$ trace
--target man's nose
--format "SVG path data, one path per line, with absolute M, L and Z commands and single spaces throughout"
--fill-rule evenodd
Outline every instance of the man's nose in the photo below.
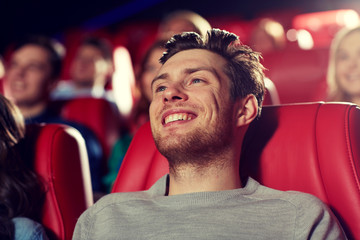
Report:
M 187 94 L 184 91 L 181 87 L 182 86 L 168 86 L 165 90 L 164 92 L 163 99 L 164 102 L 171 102 L 182 101 L 186 101 L 188 98 Z

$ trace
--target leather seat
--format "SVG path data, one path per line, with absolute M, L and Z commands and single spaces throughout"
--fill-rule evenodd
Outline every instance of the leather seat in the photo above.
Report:
M 263 107 L 262 116 L 251 124 L 245 137 L 241 161 L 241 168 L 242 176 L 249 175 L 264 185 L 278 190 L 296 190 L 312 194 L 318 197 L 330 207 L 339 220 L 349 238 L 360 239 L 360 132 L 360 110 L 355 104 L 349 104 L 316 102 L 314 103 L 294 104 Z M 153 140 L 149 123 L 147 123 L 136 134 L 128 150 L 113 188 L 113 192 L 139 191 L 147 189 L 162 176 L 168 172 L 168 164 L 166 160 L 157 150 Z
M 73 231 L 77 220 L 83 211 L 93 204 L 93 198 L 92 193 L 88 159 L 84 140 L 78 131 L 73 128 L 63 125 L 55 124 L 41 125 L 31 125 L 27 126 L 23 148 L 21 152 L 26 159 L 32 158 L 34 170 L 38 175 L 44 184 L 46 190 L 44 204 L 42 209 L 41 222 L 45 228 L 50 239 L 56 239 L 63 240 L 72 238 Z
M 54 111 L 58 112 L 63 119 L 81 124 L 93 131 L 97 137 L 101 145 L 104 152 L 104 160 L 108 159 L 113 146 L 121 135 L 122 127 L 124 127 L 124 122 L 121 118 L 116 106 L 111 104 L 108 100 L 101 98 L 84 97 L 80 98 L 76 98 L 67 100 L 57 100 L 52 102 L 51 106 Z

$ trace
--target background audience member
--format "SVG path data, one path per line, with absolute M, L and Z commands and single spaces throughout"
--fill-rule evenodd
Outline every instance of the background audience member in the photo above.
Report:
M 78 97 L 101 97 L 108 98 L 110 101 L 114 99 L 105 91 L 105 87 L 112 75 L 113 71 L 113 50 L 111 44 L 104 39 L 92 37 L 90 37 L 83 40 L 77 50 L 76 56 L 72 61 L 70 68 L 70 74 L 71 78 L 70 80 L 60 81 L 57 86 L 51 94 L 52 99 L 68 99 Z
M 131 115 L 129 119 L 130 125 L 130 130 L 131 134 L 126 134 L 115 143 L 108 161 L 108 173 L 103 179 L 103 183 L 108 191 L 110 191 L 115 180 L 123 159 L 132 139 L 132 133 L 135 133 L 138 128 L 149 120 L 149 108 L 152 98 L 151 83 L 157 72 L 161 66 L 159 60 L 165 49 L 165 45 L 166 41 L 160 40 L 152 45 L 147 52 L 144 57 L 139 70 L 139 73 L 136 78 L 136 93 L 135 99 L 137 99 Z
M 35 121 L 39 118 L 45 122 L 54 117 L 48 108 L 49 94 L 51 90 L 55 85 L 61 71 L 64 50 L 61 44 L 49 38 L 41 36 L 31 36 L 31 37 L 23 39 L 16 43 L 10 57 L 10 61 L 7 65 L 6 72 L 3 84 L 5 96 L 17 105 L 27 122 Z
M 39 180 L 36 175 L 25 162 L 23 162 L 18 154 L 17 144 L 24 137 L 25 131 L 24 119 L 17 107 L 12 104 L 4 96 L 0 94 L 0 187 L 0 239 L 47 239 L 44 230 L 40 224 L 35 221 L 39 220 L 43 199 L 43 188 Z
M 159 26 L 158 39 L 168 40 L 175 34 L 186 32 L 195 32 L 202 36 L 205 36 L 207 31 L 211 29 L 210 23 L 204 18 L 198 14 L 194 12 L 187 10 L 179 10 L 169 14 L 163 18 Z
M 271 51 L 280 50 L 284 48 L 286 44 L 286 38 L 284 29 L 282 25 L 278 22 L 272 19 L 268 18 L 263 18 L 258 21 L 251 34 L 249 43 L 250 47 L 256 51 L 260 52 L 264 54 L 271 52 Z
M 69 125 L 78 129 L 84 138 L 87 148 L 89 159 L 93 190 L 96 191 L 101 191 L 100 167 L 102 156 L 102 151 L 100 143 L 94 133 L 87 128 L 79 124 L 63 120 L 55 110 L 50 107 L 49 96 L 51 90 L 55 85 L 60 74 L 62 63 L 62 46 L 57 42 L 49 38 L 41 36 L 33 36 L 24 39 L 15 45 L 14 50 L 10 58 L 10 61 L 7 67 L 3 83 L 4 91 L 4 95 L 18 107 L 25 118 L 26 124 L 37 123 L 61 123 Z
M 152 98 L 151 83 L 153 79 L 156 75 L 161 66 L 159 60 L 165 50 L 166 41 L 160 40 L 154 43 L 149 49 L 145 55 L 141 63 L 139 71 L 136 78 L 136 99 L 138 99 L 133 112 L 133 116 L 131 120 L 133 125 L 135 125 L 135 130 L 143 124 L 149 120 L 149 108 Z
M 331 47 L 327 77 L 328 89 L 328 101 L 341 101 L 352 102 L 360 105 L 360 26 L 358 27 L 349 29 L 345 28 L 338 32 L 333 40 Z

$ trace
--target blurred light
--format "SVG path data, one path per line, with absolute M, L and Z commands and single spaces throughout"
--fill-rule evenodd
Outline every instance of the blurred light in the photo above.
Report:
M 310 13 L 301 14 L 294 17 L 293 22 L 293 27 L 296 29 L 305 29 L 311 31 L 318 31 L 322 28 L 331 26 L 344 27 L 351 27 L 355 26 L 359 24 L 359 16 L 357 12 L 353 10 L 349 9 L 339 9 L 337 10 L 325 11 Z
M 112 83 L 112 87 L 114 95 L 115 101 L 118 107 L 120 112 L 126 116 L 130 113 L 133 106 L 132 90 L 134 86 L 135 82 L 135 78 L 130 55 L 127 49 L 123 47 L 117 47 L 114 52 L 114 59 L 115 71 L 113 75 Z
M 265 25 L 265 29 L 267 32 L 271 32 L 274 36 L 279 37 L 283 35 L 284 31 L 284 30 L 281 24 L 273 22 L 269 22 L 269 23 Z
M 312 31 L 317 31 L 321 28 L 322 24 L 320 20 L 321 19 L 319 19 L 315 17 L 312 17 L 307 20 L 307 25 L 310 29 Z
M 295 42 L 297 39 L 297 31 L 295 29 L 291 29 L 287 31 L 286 35 L 287 39 L 291 42 Z
M 358 24 L 359 26 L 359 17 L 358 13 L 353 10 L 346 10 L 348 11 L 339 12 L 336 17 L 336 22 L 340 25 L 342 25 L 349 28 L 356 27 Z
M 4 76 L 5 72 L 3 64 L 2 63 L 0 58 L 0 79 Z
M 314 42 L 311 35 L 308 31 L 304 30 L 300 30 L 296 32 L 298 33 L 297 34 L 298 44 L 301 49 L 308 50 L 313 48 L 314 44 Z

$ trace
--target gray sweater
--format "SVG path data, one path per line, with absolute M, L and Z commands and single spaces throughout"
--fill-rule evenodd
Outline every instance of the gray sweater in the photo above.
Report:
M 110 194 L 100 199 L 97 203 L 82 214 L 77 223 L 74 234 L 72 239 L 98 239 L 102 240 L 111 239 L 256 239 L 346 239 L 336 219 L 328 208 L 318 199 L 312 195 L 296 192 L 286 192 L 274 190 L 263 186 L 254 180 L 250 178 L 244 188 L 214 192 L 202 192 L 171 196 L 165 196 L 166 186 L 168 179 L 165 175 L 148 191 L 127 193 L 118 193 Z

